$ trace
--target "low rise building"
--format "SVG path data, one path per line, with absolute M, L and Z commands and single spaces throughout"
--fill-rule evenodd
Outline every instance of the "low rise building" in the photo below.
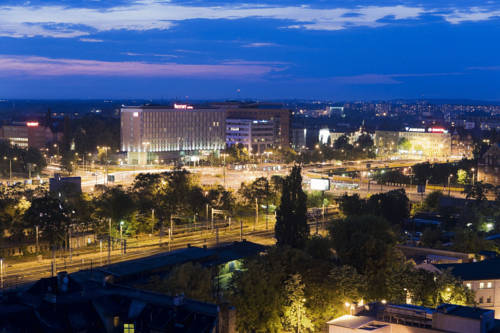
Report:
M 459 130 L 455 130 L 451 136 L 451 153 L 452 157 L 457 158 L 465 158 L 469 159 L 473 158 L 474 142 L 471 133 L 465 133 Z
M 34 121 L 30 121 L 28 122 L 15 122 L 11 124 L 2 126 L 1 131 L 1 137 L 12 145 L 22 148 L 26 148 L 31 147 L 40 149 L 53 142 L 57 139 L 49 127 L 45 127 Z
M 443 332 L 466 333 L 488 333 L 498 332 L 500 323 L 494 319 L 494 311 L 471 307 L 448 304 L 443 304 L 435 308 L 430 308 L 405 304 L 389 304 L 375 303 L 355 308 L 351 310 L 357 312 L 353 315 L 345 315 L 328 322 L 328 333 L 335 333 L 365 332 L 386 333 L 433 333 Z
M 481 308 L 489 310 L 494 310 L 496 314 L 496 318 L 500 320 L 500 259 L 494 259 L 490 260 L 469 263 L 445 264 L 433 265 L 441 271 L 450 270 L 455 277 L 460 278 L 467 287 L 474 291 L 476 304 Z
M 479 163 L 478 168 L 477 180 L 482 182 L 491 184 L 496 185 L 500 185 L 500 142 L 491 146 L 484 154 L 480 159 Z
M 86 271 L 71 275 L 61 272 L 55 277 L 41 279 L 24 292 L 3 293 L 0 303 L 0 332 L 51 332 L 55 333 L 80 332 L 112 333 L 121 332 L 129 333 L 140 332 L 190 332 L 211 333 L 222 332 L 219 325 L 220 310 L 217 305 L 188 299 L 181 295 L 173 297 L 109 283 L 107 280 L 99 281 L 99 272 Z

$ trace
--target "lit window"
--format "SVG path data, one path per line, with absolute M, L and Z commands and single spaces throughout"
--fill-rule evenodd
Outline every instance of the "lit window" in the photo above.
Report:
M 480 282 L 479 287 L 479 289 L 484 289 L 484 283 L 482 282 Z
M 487 288 L 492 288 L 492 282 L 488 282 L 487 284 Z
M 471 283 L 467 283 L 466 285 L 468 289 L 472 289 L 472 287 Z
M 134 324 L 130 323 L 125 323 L 124 326 L 124 328 L 123 332 L 126 333 L 134 333 L 135 331 L 135 329 Z

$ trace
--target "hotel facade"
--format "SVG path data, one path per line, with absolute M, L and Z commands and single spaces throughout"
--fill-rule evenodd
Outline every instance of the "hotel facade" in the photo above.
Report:
M 226 128 L 225 124 L 226 114 L 225 109 L 211 108 L 196 108 L 192 106 L 174 104 L 174 107 L 156 106 L 122 107 L 121 112 L 121 150 L 127 152 L 128 164 L 147 164 L 160 157 L 177 155 L 181 152 L 189 154 L 197 154 L 204 151 L 218 151 L 225 148 L 225 136 Z

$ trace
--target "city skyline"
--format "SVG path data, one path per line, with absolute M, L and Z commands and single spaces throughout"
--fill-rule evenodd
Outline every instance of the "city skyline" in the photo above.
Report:
M 0 5 L 0 98 L 181 98 L 196 99 L 241 98 L 276 99 L 309 98 L 343 100 L 397 99 L 401 98 L 499 100 L 500 64 L 495 56 L 500 50 L 493 37 L 499 34 L 500 5 L 490 1 L 473 7 L 464 1 L 359 1 L 338 1 L 332 4 L 317 0 L 303 6 L 296 1 L 237 2 L 209 1 L 124 1 L 30 1 L 21 5 L 15 1 L 3 1 Z

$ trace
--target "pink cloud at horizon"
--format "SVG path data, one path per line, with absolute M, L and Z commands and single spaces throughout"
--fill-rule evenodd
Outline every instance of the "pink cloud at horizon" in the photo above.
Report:
M 262 63 L 230 64 L 226 63 L 220 64 L 190 64 L 168 63 L 153 63 L 126 61 L 117 62 L 94 60 L 66 59 L 56 59 L 43 57 L 27 56 L 0 56 L 0 76 L 24 75 L 35 76 L 110 76 L 133 77 L 190 77 L 223 78 L 227 77 L 238 78 L 245 77 L 258 78 L 275 71 L 284 70 L 271 63 L 269 64 Z

